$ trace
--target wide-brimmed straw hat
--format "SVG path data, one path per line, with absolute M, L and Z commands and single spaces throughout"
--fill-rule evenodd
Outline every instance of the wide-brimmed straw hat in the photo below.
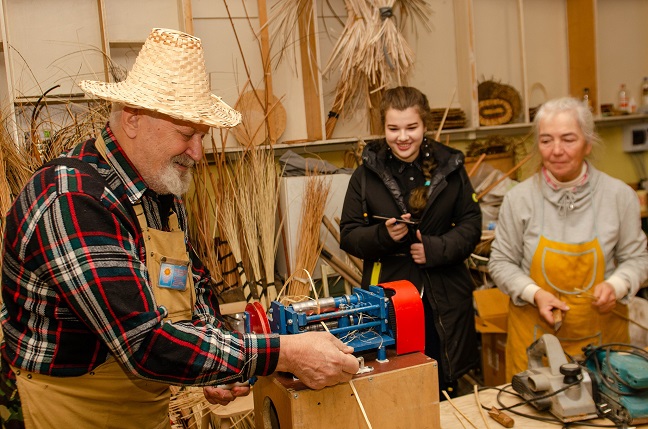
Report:
M 112 83 L 84 80 L 78 84 L 87 93 L 106 100 L 162 113 L 174 118 L 197 124 L 205 124 L 213 127 L 224 128 L 234 127 L 241 122 L 241 114 L 228 105 L 210 91 L 201 39 L 176 30 L 156 28 L 150 33 L 125 80 L 121 82 Z

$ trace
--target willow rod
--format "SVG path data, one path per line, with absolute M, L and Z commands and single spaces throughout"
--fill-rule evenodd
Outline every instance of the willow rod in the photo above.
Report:
M 483 191 L 477 196 L 477 200 L 480 200 L 506 178 L 508 177 L 516 171 L 527 162 L 530 160 L 533 154 L 529 154 L 510 170 L 490 185 Z
M 468 174 L 469 177 L 473 177 L 478 168 L 485 158 L 486 157 L 486 153 L 483 153 L 478 159 L 474 165 L 473 166 Z
M 323 224 L 325 225 L 328 230 L 336 240 L 339 245 L 340 241 L 340 234 L 333 224 L 325 214 L 322 219 Z M 347 254 L 352 263 L 361 271 L 362 271 L 363 264 L 361 260 L 354 256 Z
M 321 256 L 327 260 L 338 273 L 347 279 L 357 287 L 359 287 L 361 280 L 360 276 L 356 273 L 343 261 L 330 250 L 325 244 L 321 244 L 322 248 L 321 252 Z
M 455 96 L 456 92 L 456 87 L 453 91 L 451 98 L 444 112 L 444 114 L 438 128 L 435 137 L 435 141 L 439 141 L 441 131 L 444 125 L 449 111 Z

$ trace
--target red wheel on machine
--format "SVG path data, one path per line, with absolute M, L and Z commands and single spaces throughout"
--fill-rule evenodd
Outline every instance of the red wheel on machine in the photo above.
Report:
M 271 332 L 268 319 L 264 310 L 262 306 L 259 302 L 252 302 L 247 304 L 245 310 L 250 320 L 250 325 L 252 333 L 261 334 L 270 334 Z

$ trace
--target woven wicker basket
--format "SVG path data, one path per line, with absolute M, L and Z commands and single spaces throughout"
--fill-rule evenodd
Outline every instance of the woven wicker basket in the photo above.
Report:
M 511 105 L 508 101 L 501 99 L 488 99 L 479 102 L 479 117 L 480 125 L 487 126 L 492 126 L 505 124 L 510 122 L 513 116 L 513 111 Z

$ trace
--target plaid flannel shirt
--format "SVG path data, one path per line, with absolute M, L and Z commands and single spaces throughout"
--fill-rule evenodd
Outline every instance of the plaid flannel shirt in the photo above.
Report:
M 102 133 L 108 149 L 108 163 L 99 154 L 92 140 L 82 143 L 66 154 L 91 164 L 105 179 L 108 187 L 78 170 L 63 166 L 48 167 L 38 171 L 20 193 L 7 215 L 2 272 L 2 309 L 0 317 L 4 334 L 3 357 L 16 367 L 52 376 L 78 376 L 90 371 L 112 355 L 131 372 L 143 378 L 180 385 L 209 385 L 231 380 L 245 380 L 254 375 L 267 375 L 275 370 L 279 354 L 279 336 L 242 334 L 225 330 L 215 315 L 218 303 L 209 285 L 209 274 L 188 244 L 197 298 L 192 320 L 173 324 L 161 322 L 167 310 L 157 306 L 148 278 L 143 237 L 136 218 L 131 215 L 128 206 L 141 200 L 149 226 L 163 230 L 170 210 L 176 213 L 186 237 L 187 225 L 186 212 L 182 200 L 172 196 L 159 196 L 147 188 L 106 125 Z

